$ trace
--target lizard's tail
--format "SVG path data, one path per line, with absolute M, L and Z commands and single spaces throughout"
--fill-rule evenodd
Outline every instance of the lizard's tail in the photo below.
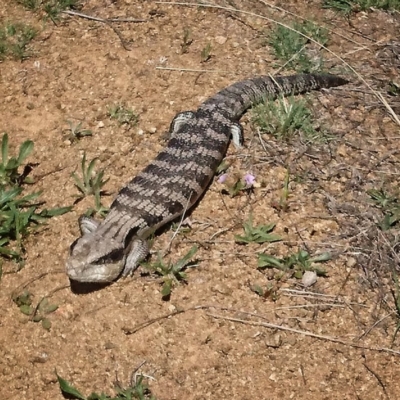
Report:
M 228 118 L 235 119 L 239 119 L 247 109 L 261 102 L 267 98 L 272 100 L 280 96 L 301 94 L 313 90 L 340 86 L 348 83 L 347 80 L 338 76 L 329 74 L 299 74 L 297 75 L 272 77 L 270 76 L 261 76 L 241 81 L 233 84 L 222 90 L 204 102 L 199 110 L 217 109 Z

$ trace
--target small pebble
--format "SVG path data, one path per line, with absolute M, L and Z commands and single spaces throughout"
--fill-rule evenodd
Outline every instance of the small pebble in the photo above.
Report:
M 215 42 L 221 45 L 225 44 L 226 40 L 227 42 L 227 37 L 221 36 L 216 36 L 215 38 Z
M 302 283 L 305 288 L 309 287 L 316 283 L 317 279 L 317 274 L 313 271 L 305 271 L 302 278 Z

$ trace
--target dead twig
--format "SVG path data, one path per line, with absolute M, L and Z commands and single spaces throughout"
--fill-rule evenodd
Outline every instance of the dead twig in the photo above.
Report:
M 121 33 L 116 27 L 111 24 L 114 22 L 131 22 L 135 23 L 142 22 L 146 22 L 148 21 L 143 19 L 125 18 L 109 18 L 105 19 L 98 17 L 89 15 L 74 11 L 70 10 L 65 10 L 61 12 L 71 16 L 75 16 L 103 23 L 109 26 L 119 38 L 122 45 L 125 50 L 130 51 L 126 41 L 123 37 Z
M 104 23 L 115 22 L 130 22 L 137 23 L 145 22 L 149 21 L 145 19 L 125 18 L 108 18 L 104 19 L 99 17 L 93 16 L 70 10 L 63 10 L 62 13 L 73 16 L 77 16 L 83 18 L 95 21 Z
M 363 364 L 364 366 L 367 370 L 369 372 L 376 378 L 384 393 L 386 398 L 389 399 L 390 399 L 386 389 L 386 386 L 383 381 L 377 373 L 368 365 L 366 361 Z

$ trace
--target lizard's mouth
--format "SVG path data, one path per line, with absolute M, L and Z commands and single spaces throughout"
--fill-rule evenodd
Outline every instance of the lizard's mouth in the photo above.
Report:
M 103 283 L 107 282 L 111 282 L 117 279 L 120 275 L 122 271 L 123 267 L 123 262 L 119 263 L 114 263 L 88 264 L 74 263 L 72 259 L 67 263 L 66 270 L 67 274 L 70 279 L 79 282 Z

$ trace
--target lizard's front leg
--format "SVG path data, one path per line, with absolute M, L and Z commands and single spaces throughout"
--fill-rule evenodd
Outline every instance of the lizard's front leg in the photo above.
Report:
M 138 237 L 135 237 L 132 242 L 128 253 L 126 259 L 123 271 L 121 276 L 126 277 L 133 274 L 134 270 L 138 267 L 139 263 L 149 254 L 149 247 L 147 241 Z

